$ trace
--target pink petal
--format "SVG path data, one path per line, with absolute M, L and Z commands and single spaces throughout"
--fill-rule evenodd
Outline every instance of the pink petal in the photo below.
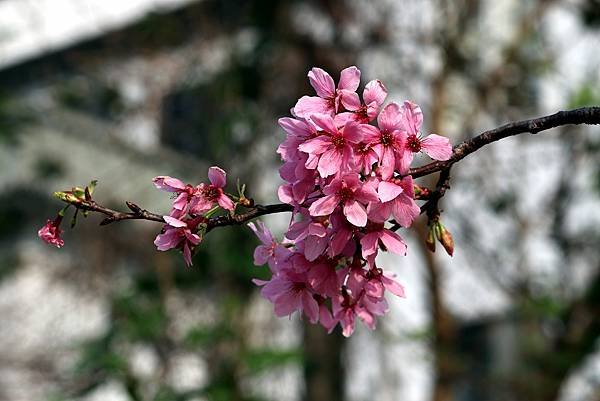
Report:
M 405 294 L 404 287 L 392 278 L 384 274 L 384 275 L 381 276 L 382 283 L 384 284 L 385 288 L 391 292 L 396 296 L 404 298 Z
M 159 251 L 165 251 L 174 248 L 178 246 L 182 239 L 177 230 L 168 229 L 162 234 L 158 234 L 154 242 L 154 243 Z
M 424 138 L 421 142 L 421 149 L 429 156 L 433 159 L 443 161 L 448 160 L 452 155 L 452 146 L 450 143 L 448 138 L 436 134 L 432 134 Z
M 413 221 L 418 217 L 420 213 L 420 209 L 418 205 L 411 199 L 406 196 L 399 196 L 393 203 L 392 212 L 396 221 L 404 227 L 410 227 Z
M 188 244 L 186 243 L 185 242 L 183 249 L 183 256 L 186 263 L 188 267 L 191 266 L 192 266 L 192 259 L 191 250 Z
M 308 73 L 308 77 L 311 85 L 315 90 L 318 96 L 322 98 L 333 98 L 335 95 L 335 84 L 333 79 L 327 72 L 320 68 L 315 67 Z
M 414 155 L 413 152 L 408 149 L 406 149 L 406 150 L 402 152 L 402 157 L 400 158 L 396 158 L 396 167 L 401 174 L 403 174 L 407 172 L 408 171 L 413 160 Z
M 365 209 L 363 205 L 362 205 L 356 201 L 347 201 L 344 205 L 343 212 L 349 222 L 356 226 L 361 227 L 366 226 L 367 218 L 367 214 Z
M 387 202 L 392 200 L 396 198 L 399 194 L 403 192 L 403 188 L 400 186 L 388 181 L 380 181 L 378 188 L 378 193 L 379 199 L 383 202 Z
M 310 216 L 323 216 L 330 215 L 335 209 L 339 202 L 339 199 L 334 195 L 328 195 L 319 199 L 312 204 L 309 209 Z
M 402 109 L 404 129 L 410 134 L 418 135 L 422 124 L 423 118 L 422 112 L 420 107 L 416 104 L 410 101 L 405 101 Z
M 187 223 L 180 220 L 172 217 L 170 216 L 163 216 L 163 218 L 170 226 L 175 227 L 187 227 Z
M 380 171 L 382 179 L 386 180 L 392 177 L 393 175 L 396 162 L 396 158 L 394 152 L 392 148 L 388 146 L 383 147 L 383 151 L 380 160 Z
M 339 172 L 342 164 L 342 155 L 336 148 L 332 148 L 323 153 L 318 163 L 318 171 L 321 177 L 325 178 L 338 172 Z
M 359 124 L 353 121 L 348 121 L 344 127 L 343 134 L 345 139 L 349 142 L 354 143 L 360 143 L 363 139 L 363 132 L 366 130 L 361 126 L 364 124 Z
M 285 117 L 278 120 L 279 125 L 282 127 L 287 134 L 302 137 L 308 136 L 311 132 L 307 123 L 301 120 Z
M 319 97 L 314 97 L 304 96 L 299 99 L 293 109 L 293 114 L 299 117 L 308 118 L 315 114 L 333 114 L 335 111 L 331 106 L 327 100 Z
M 227 196 L 225 194 L 221 194 L 217 199 L 217 203 L 223 208 L 227 210 L 234 210 L 235 205 L 234 204 L 232 200 Z
M 319 304 L 319 321 L 322 326 L 330 333 L 332 332 L 338 321 L 334 319 L 330 311 L 325 304 L 321 304 L 320 306 Z
M 307 290 L 302 293 L 302 305 L 304 313 L 308 317 L 310 322 L 314 324 L 319 320 L 319 305 L 313 297 Z
M 300 151 L 311 154 L 321 154 L 331 147 L 332 145 L 330 137 L 322 135 L 315 138 L 308 140 L 300 145 L 299 148 Z
M 186 185 L 178 179 L 167 176 L 158 176 L 153 179 L 154 185 L 159 189 L 164 190 L 170 192 L 179 192 L 185 189 Z
M 181 192 L 177 197 L 173 203 L 173 208 L 178 210 L 181 211 L 185 209 L 188 204 L 188 193 L 185 192 Z
M 272 250 L 268 247 L 264 245 L 261 245 L 257 246 L 253 254 L 254 264 L 257 266 L 261 266 L 267 263 L 269 259 L 271 256 Z
M 363 98 L 364 102 L 368 105 L 374 102 L 379 106 L 383 104 L 387 95 L 387 90 L 380 80 L 374 80 L 367 83 L 363 92 Z
M 335 123 L 333 119 L 330 115 L 326 114 L 315 114 L 311 116 L 311 119 L 317 127 L 330 134 L 336 134 L 338 131 L 336 127 Z
M 311 235 L 305 239 L 305 245 L 304 254 L 307 260 L 312 262 L 313 261 L 323 254 L 328 244 L 328 239 L 315 236 Z
M 338 84 L 338 89 L 346 90 L 354 92 L 356 91 L 360 83 L 361 72 L 356 66 L 348 67 L 341 71 L 340 76 L 340 80 Z
M 214 166 L 209 168 L 208 175 L 210 181 L 213 185 L 217 187 L 222 188 L 226 185 L 226 175 L 225 171 L 220 168 L 216 166 Z
M 378 127 L 383 131 L 390 132 L 399 128 L 402 120 L 402 116 L 401 109 L 399 105 L 395 103 L 390 103 L 385 107 L 379 115 L 377 119 Z
M 385 290 L 383 284 L 379 281 L 375 279 L 373 280 L 369 280 L 365 285 L 365 294 L 370 297 L 372 298 L 379 299 L 383 297 L 384 295 Z
M 378 238 L 379 238 L 378 232 L 372 232 L 365 235 L 360 241 L 361 246 L 362 250 L 362 254 L 363 258 L 365 258 L 370 255 L 377 253 Z
M 396 233 L 392 231 L 384 229 L 381 233 L 380 238 L 381 241 L 389 251 L 401 255 L 406 255 L 407 245 L 400 236 Z
M 354 91 L 342 90 L 340 92 L 340 99 L 342 104 L 347 110 L 354 111 L 358 110 L 361 106 L 361 102 L 358 95 Z

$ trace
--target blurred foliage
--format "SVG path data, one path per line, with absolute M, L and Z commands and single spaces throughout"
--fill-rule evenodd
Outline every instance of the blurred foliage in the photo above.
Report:
M 1 89 L 0 90 L 0 145 L 16 145 L 18 142 L 18 136 L 21 132 L 20 128 L 25 124 L 32 121 L 33 116 L 29 115 L 22 103 L 17 100 L 9 93 Z
M 597 29 L 600 28 L 600 0 L 583 0 L 581 3 L 581 14 L 582 20 L 585 24 L 591 28 Z
M 101 118 L 108 119 L 116 119 L 121 115 L 124 110 L 124 105 L 118 90 L 98 80 L 82 77 L 77 77 L 70 79 L 58 86 L 55 96 L 59 103 L 69 108 Z

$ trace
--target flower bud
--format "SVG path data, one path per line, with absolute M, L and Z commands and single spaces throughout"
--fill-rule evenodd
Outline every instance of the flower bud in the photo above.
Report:
M 440 224 L 441 226 L 441 230 L 440 237 L 438 238 L 440 242 L 448 254 L 451 256 L 453 255 L 454 247 L 454 242 L 451 234 L 444 226 Z
M 428 251 L 435 252 L 436 245 L 435 244 L 435 239 L 434 228 L 435 227 L 431 226 L 428 232 L 428 234 L 425 243 L 427 247 Z

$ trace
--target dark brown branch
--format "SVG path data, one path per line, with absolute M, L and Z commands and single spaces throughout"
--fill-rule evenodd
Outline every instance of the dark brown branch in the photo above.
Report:
M 132 212 L 128 213 L 117 211 L 100 205 L 91 199 L 90 201 L 69 202 L 77 208 L 83 210 L 101 213 L 107 216 L 100 224 L 105 225 L 118 221 L 134 219 L 160 222 L 164 222 L 163 218 L 160 214 L 153 213 L 141 208 L 132 202 L 126 201 L 127 205 Z
M 80 199 L 76 201 L 68 202 L 77 208 L 82 210 L 101 213 L 107 216 L 100 224 L 107 225 L 118 221 L 135 219 L 140 220 L 145 220 L 165 223 L 163 216 L 143 209 L 134 203 L 126 201 L 127 206 L 133 212 L 122 212 L 103 206 L 92 200 L 88 201 Z M 259 216 L 270 214 L 293 211 L 293 206 L 285 204 L 276 204 L 272 205 L 256 205 L 241 214 L 233 214 L 213 217 L 208 219 L 207 224 L 207 232 L 216 227 L 232 225 L 240 225 Z
M 444 169 L 459 161 L 468 155 L 488 144 L 510 136 L 526 133 L 536 134 L 539 132 L 560 126 L 576 124 L 588 124 L 593 125 L 600 124 L 600 107 L 584 107 L 572 110 L 564 111 L 560 111 L 554 114 L 542 117 L 510 123 L 494 129 L 485 132 L 477 136 L 463 142 L 454 147 L 453 154 L 449 160 L 445 161 L 435 161 L 424 166 L 411 169 L 409 173 L 413 178 L 421 177 Z
M 243 224 L 248 221 L 260 216 L 277 213 L 293 211 L 293 206 L 286 204 L 275 204 L 271 205 L 256 205 L 245 212 L 241 214 L 233 214 L 213 217 L 209 219 L 206 232 L 208 232 L 214 228 L 218 227 Z
M 436 185 L 435 190 L 430 193 L 429 199 L 426 203 L 421 206 L 421 214 L 426 213 L 430 223 L 434 220 L 439 217 L 440 213 L 439 208 L 439 201 L 445 194 L 446 190 L 450 188 L 449 182 L 450 180 L 450 167 L 441 171 L 441 172 Z

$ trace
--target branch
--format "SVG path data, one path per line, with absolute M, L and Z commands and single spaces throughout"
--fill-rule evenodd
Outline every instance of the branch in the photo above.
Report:
M 410 169 L 409 174 L 415 178 L 441 171 L 435 190 L 425 196 L 428 200 L 421 208 L 421 213 L 426 213 L 431 221 L 439 213 L 438 206 L 439 200 L 449 187 L 449 174 L 450 166 L 486 145 L 504 138 L 524 133 L 534 134 L 555 127 L 572 124 L 600 124 L 600 107 L 585 107 L 577 109 L 559 112 L 548 116 L 511 123 L 502 126 L 485 132 L 454 147 L 452 156 L 446 161 L 436 161 L 421 167 Z M 62 199 L 81 210 L 101 213 L 107 216 L 100 224 L 105 225 L 118 221 L 135 219 L 165 223 L 162 215 L 148 211 L 131 202 L 127 201 L 126 203 L 131 212 L 122 212 L 100 205 L 91 199 L 87 200 L 79 198 Z M 286 204 L 274 204 L 270 205 L 256 205 L 249 207 L 242 213 L 217 216 L 207 219 L 207 232 L 217 227 L 243 224 L 257 217 L 270 214 L 293 211 L 293 206 Z M 399 224 L 393 221 L 392 230 L 400 228 Z
M 124 220 L 129 220 L 133 219 L 159 222 L 164 224 L 165 222 L 162 215 L 148 211 L 129 201 L 126 201 L 127 206 L 132 212 L 125 213 L 103 206 L 92 200 L 89 201 L 81 200 L 68 202 L 77 208 L 82 210 L 101 213 L 107 216 L 100 224 L 105 225 Z M 259 216 L 270 214 L 293 211 L 293 206 L 286 204 L 275 204 L 271 205 L 255 205 L 243 213 L 217 216 L 207 219 L 207 232 L 216 227 L 235 225 L 240 225 Z
M 600 124 L 600 107 L 595 106 L 593 107 L 584 107 L 572 110 L 564 111 L 560 111 L 554 114 L 542 117 L 510 123 L 494 129 L 484 132 L 477 136 L 465 141 L 454 147 L 452 156 L 446 161 L 435 161 L 424 166 L 411 169 L 408 173 L 414 178 L 421 177 L 444 169 L 461 160 L 468 155 L 478 150 L 488 144 L 507 137 L 527 133 L 535 134 L 555 127 L 574 124 L 586 124 L 593 125 Z

